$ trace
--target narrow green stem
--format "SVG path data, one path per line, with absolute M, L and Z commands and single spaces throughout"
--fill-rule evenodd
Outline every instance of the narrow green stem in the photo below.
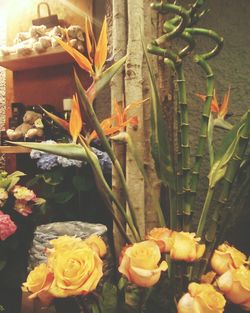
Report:
M 196 234 L 198 238 L 199 237 L 203 237 L 203 234 L 205 226 L 207 220 L 207 216 L 210 206 L 213 196 L 214 192 L 214 188 L 210 188 L 210 186 L 207 192 L 206 198 L 203 206 L 201 215 L 199 221 Z

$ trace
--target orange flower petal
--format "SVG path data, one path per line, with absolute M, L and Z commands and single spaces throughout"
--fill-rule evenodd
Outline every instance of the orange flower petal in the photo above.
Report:
M 93 56 L 95 48 L 95 40 L 92 27 L 92 23 L 91 23 L 89 18 L 86 18 L 85 21 L 85 26 L 86 42 L 87 50 L 89 58 L 89 59 L 93 64 Z
M 61 46 L 71 55 L 82 69 L 90 73 L 91 75 L 93 72 L 92 65 L 88 59 L 82 54 L 77 50 L 69 45 L 69 44 L 62 41 L 61 39 L 57 38 L 56 39 Z
M 225 95 L 222 103 L 220 107 L 219 116 L 224 119 L 224 118 L 228 112 L 229 101 L 230 93 L 230 88 L 229 86 L 228 91 Z
M 107 46 L 108 42 L 107 37 L 107 21 L 105 16 L 105 18 L 102 27 L 102 28 L 97 45 L 96 49 L 95 58 L 95 68 L 96 72 L 100 73 L 105 62 L 107 58 Z
M 71 113 L 70 117 L 69 126 L 70 133 L 73 139 L 74 144 L 75 143 L 81 131 L 82 127 L 82 120 L 81 115 L 80 108 L 77 96 L 74 95 L 73 97 L 73 101 Z
M 69 131 L 69 123 L 65 120 L 57 116 L 52 113 L 48 112 L 47 110 L 43 109 L 48 116 L 59 125 L 66 130 Z

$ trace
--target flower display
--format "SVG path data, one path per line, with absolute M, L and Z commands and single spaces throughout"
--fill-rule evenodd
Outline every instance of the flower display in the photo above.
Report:
M 173 231 L 167 228 L 161 227 L 163 228 L 154 228 L 147 234 L 146 239 L 155 241 L 158 245 L 160 249 L 161 252 L 169 252 L 173 243 L 173 238 L 171 238 Z
M 127 247 L 124 252 L 120 265 L 118 269 L 120 273 L 121 273 L 127 277 L 129 281 L 133 282 L 139 286 L 144 287 L 150 287 L 154 285 L 159 281 L 162 271 L 166 271 L 168 267 L 167 262 L 165 261 L 160 262 L 161 256 L 160 250 L 158 246 L 155 242 L 151 241 L 144 241 L 139 243 L 135 243 L 133 246 Z
M 205 251 L 205 245 L 203 244 L 199 244 L 200 239 L 199 238 L 195 238 L 195 233 L 181 232 L 173 232 L 172 236 L 171 236 L 173 240 L 172 245 L 170 249 L 170 257 L 174 259 L 175 260 L 183 261 L 192 262 L 200 258 L 201 258 Z
M 0 240 L 5 240 L 13 234 L 14 234 L 17 228 L 17 227 L 14 222 L 13 222 L 8 214 L 4 214 L 1 210 L 0 212 Z
M 161 252 L 170 253 L 170 257 L 175 260 L 182 261 L 192 262 L 202 257 L 205 251 L 205 244 L 199 244 L 200 239 L 195 237 L 195 233 L 181 232 L 173 231 L 167 228 L 155 228 L 149 232 L 149 234 L 145 237 L 148 239 L 153 240 L 157 243 L 159 247 Z
M 219 288 L 223 293 L 228 300 L 235 304 L 239 304 L 245 311 L 250 311 L 250 272 L 249 268 L 248 268 L 243 265 L 239 266 L 241 267 L 235 269 L 231 269 L 226 272 L 217 279 L 217 283 Z
M 177 308 L 179 313 L 223 313 L 226 301 L 222 294 L 215 290 L 213 286 L 209 284 L 203 284 L 191 283 L 188 287 L 188 292 L 179 300 Z
M 105 245 L 101 238 L 97 236 L 91 237 L 85 241 L 79 238 L 67 236 L 61 236 L 51 241 L 52 248 L 47 250 L 48 260 L 47 264 L 43 263 L 38 266 L 32 271 L 29 274 L 26 281 L 23 285 L 24 289 L 25 290 L 31 293 L 30 298 L 39 297 L 41 301 L 51 299 L 55 297 L 62 298 L 70 296 L 85 295 L 95 290 L 99 282 L 103 275 L 103 262 L 96 251 L 96 246 L 101 247 L 102 252 L 101 255 L 104 256 L 106 252 Z M 93 249 L 92 247 L 92 243 L 96 243 Z
M 235 248 L 231 246 L 226 243 L 225 243 L 221 245 L 214 251 L 211 261 L 211 265 L 213 269 L 216 273 L 220 275 L 231 269 L 235 269 L 238 268 L 245 263 L 247 258 L 245 254 Z

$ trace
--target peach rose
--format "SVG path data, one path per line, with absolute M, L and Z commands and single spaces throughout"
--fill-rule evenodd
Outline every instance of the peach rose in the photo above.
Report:
M 192 262 L 200 258 L 201 258 L 205 251 L 205 245 L 203 244 L 199 244 L 200 239 L 196 238 L 195 237 L 195 233 L 183 232 L 176 232 L 176 231 L 172 233 L 171 237 L 173 240 L 172 245 L 170 251 L 170 257 L 175 260 L 181 261 Z
M 156 284 L 160 280 L 161 271 L 166 271 L 168 267 L 166 261 L 163 261 L 159 264 L 161 257 L 160 249 L 157 244 L 153 241 L 144 241 L 127 247 L 126 250 L 123 250 L 124 254 L 121 260 L 119 268 L 118 267 L 119 272 L 126 276 L 128 280 L 142 287 L 150 287 Z
M 82 241 L 81 243 L 74 245 L 70 248 L 56 250 L 56 257 L 54 257 L 53 252 L 49 257 L 49 263 L 53 266 L 54 280 L 50 288 L 50 293 L 55 297 L 65 297 L 79 295 L 81 294 L 84 295 L 96 289 L 98 283 L 103 275 L 102 266 L 103 268 L 103 263 L 95 251 L 94 251 L 86 244 Z M 50 258 L 54 258 L 52 262 L 50 262 Z
M 53 298 L 49 292 L 49 289 L 53 280 L 53 275 L 50 270 L 48 266 L 44 263 L 41 263 L 41 264 L 33 269 L 29 274 L 25 283 L 23 283 L 23 291 L 27 291 L 32 293 L 32 295 L 28 298 L 32 298 L 39 297 L 42 302 L 47 305 L 51 302 Z
M 226 298 L 235 304 L 238 304 L 243 307 L 244 310 L 250 311 L 250 271 L 246 266 L 241 265 L 238 269 L 232 269 L 226 272 L 218 278 L 217 283 L 220 289 L 224 294 Z
M 221 275 L 227 271 L 234 268 L 238 268 L 246 262 L 246 255 L 241 252 L 235 248 L 231 246 L 226 243 L 222 244 L 215 250 L 211 259 L 211 266 L 215 272 Z
M 188 287 L 189 292 L 182 296 L 178 303 L 177 310 L 178 308 L 178 313 L 221 313 L 224 311 L 224 307 L 226 303 L 225 299 L 222 294 L 216 291 L 214 287 L 209 284 L 205 284 L 191 283 Z
M 91 248 L 96 251 L 99 256 L 102 257 L 107 253 L 107 248 L 105 243 L 101 237 L 96 235 L 91 235 L 91 236 L 83 241 Z
M 155 241 L 158 245 L 160 249 L 161 252 L 169 252 L 172 245 L 173 240 L 171 237 L 171 233 L 172 235 L 173 231 L 167 228 L 162 227 L 160 228 L 153 228 L 146 237 L 147 240 L 151 240 Z

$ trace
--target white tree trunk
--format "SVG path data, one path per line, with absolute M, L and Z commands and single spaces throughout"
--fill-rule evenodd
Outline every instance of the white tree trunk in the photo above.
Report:
M 125 90 L 126 104 L 143 99 L 143 78 L 142 74 L 143 58 L 143 51 L 142 47 L 140 29 L 144 24 L 144 11 L 143 0 L 128 0 L 128 34 L 127 57 L 126 65 L 125 86 Z M 129 151 L 127 151 L 126 165 L 127 163 L 126 172 L 126 176 L 131 198 L 135 208 L 140 232 L 142 236 L 145 234 L 145 203 L 144 180 L 136 165 L 134 160 Z M 139 122 L 138 130 L 128 128 L 128 131 L 135 142 L 139 153 L 141 157 L 141 161 L 144 162 L 144 127 L 143 106 L 141 106 L 130 112 L 130 115 L 137 115 Z
M 114 61 L 118 60 L 126 54 L 127 36 L 127 19 L 126 17 L 127 5 L 125 0 L 113 0 L 112 10 L 113 10 L 112 40 Z M 116 74 L 111 83 L 111 100 L 112 102 L 116 99 L 122 107 L 122 101 L 124 97 L 124 71 L 122 71 Z M 113 191 L 118 199 L 125 208 L 126 203 L 122 189 L 119 178 L 113 166 L 112 173 L 112 187 Z M 125 156 L 126 152 L 125 146 L 117 143 L 113 143 L 113 148 L 116 155 L 124 171 L 125 171 L 126 160 Z M 115 224 L 114 225 L 113 233 L 115 238 L 114 242 L 116 254 L 118 256 L 124 243 L 123 238 L 120 233 Z M 115 212 L 117 216 L 125 227 L 125 222 L 122 216 L 119 212 Z M 113 112 L 114 108 L 111 106 Z

